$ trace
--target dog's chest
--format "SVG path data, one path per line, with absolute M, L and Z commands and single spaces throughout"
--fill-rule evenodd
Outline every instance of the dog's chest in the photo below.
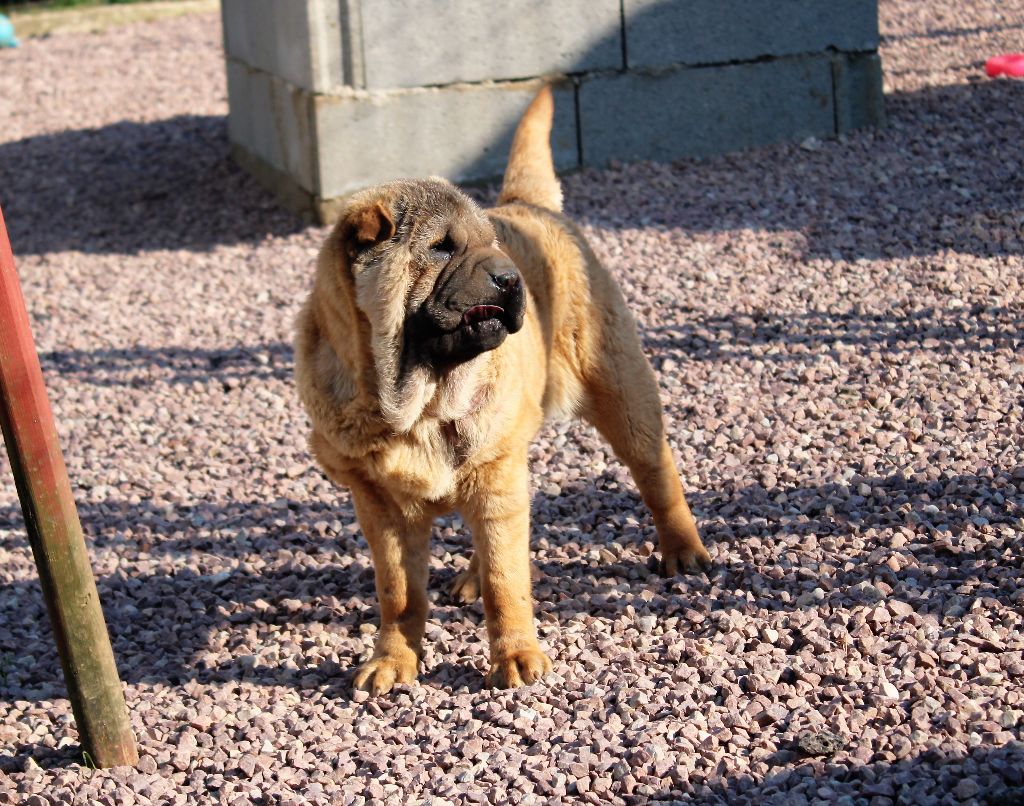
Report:
M 476 439 L 475 431 L 459 423 L 449 422 L 435 424 L 417 429 L 402 441 L 393 445 L 380 458 L 378 466 L 389 488 L 409 497 L 422 500 L 439 501 L 451 497 L 461 476 L 460 471 L 475 449 Z

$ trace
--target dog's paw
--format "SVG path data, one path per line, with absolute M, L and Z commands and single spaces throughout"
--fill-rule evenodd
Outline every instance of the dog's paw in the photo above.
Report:
M 703 545 L 699 544 L 692 548 L 687 547 L 671 550 L 662 550 L 662 557 L 659 567 L 661 575 L 667 577 L 671 577 L 682 571 L 686 573 L 698 573 L 709 570 L 712 564 L 711 557 Z
M 388 692 L 396 683 L 410 683 L 416 679 L 418 671 L 418 661 L 414 653 L 410 653 L 409 657 L 398 657 L 390 655 L 384 655 L 372 658 L 358 668 L 354 677 L 353 685 L 356 689 L 367 691 L 376 696 Z
M 494 688 L 511 688 L 531 684 L 541 679 L 552 670 L 552 662 L 538 647 L 525 647 L 504 653 L 500 656 L 493 659 L 491 669 L 487 677 L 487 686 Z
M 480 594 L 480 580 L 479 575 L 475 568 L 472 567 L 457 574 L 450 588 L 449 592 L 452 599 L 463 604 L 471 604 L 479 598 Z

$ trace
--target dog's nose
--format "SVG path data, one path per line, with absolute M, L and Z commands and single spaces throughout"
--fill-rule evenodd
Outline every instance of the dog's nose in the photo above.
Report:
M 494 274 L 490 274 L 492 282 L 502 291 L 507 291 L 511 290 L 517 286 L 520 280 L 518 272 L 514 270 L 509 270 Z

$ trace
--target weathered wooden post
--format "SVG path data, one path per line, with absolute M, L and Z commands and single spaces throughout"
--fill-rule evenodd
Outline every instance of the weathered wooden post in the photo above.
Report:
M 97 767 L 137 764 L 138 754 L 78 516 L 50 408 L 3 217 L 0 210 L 0 423 L 13 471 L 29 537 L 82 744 Z

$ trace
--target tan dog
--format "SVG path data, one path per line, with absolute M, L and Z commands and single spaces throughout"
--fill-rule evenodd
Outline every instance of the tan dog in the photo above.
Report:
M 296 370 L 299 393 L 312 421 L 311 449 L 330 478 L 350 488 L 356 513 L 372 552 L 382 623 L 373 655 L 356 673 L 355 686 L 379 693 L 416 678 L 427 611 L 428 544 L 433 518 L 456 509 L 470 527 L 475 549 L 469 570 L 458 577 L 453 591 L 467 601 L 482 593 L 491 653 L 490 685 L 505 687 L 531 683 L 552 669 L 536 638 L 531 591 L 528 447 L 546 417 L 580 414 L 598 428 L 630 470 L 655 520 L 665 574 L 695 569 L 711 560 L 699 537 L 666 441 L 657 385 L 618 287 L 571 222 L 561 215 L 561 189 L 553 168 L 549 140 L 553 109 L 551 92 L 544 88 L 528 108 L 516 132 L 498 206 L 486 212 L 445 180 L 397 181 L 353 195 L 321 252 L 313 290 L 297 321 Z

